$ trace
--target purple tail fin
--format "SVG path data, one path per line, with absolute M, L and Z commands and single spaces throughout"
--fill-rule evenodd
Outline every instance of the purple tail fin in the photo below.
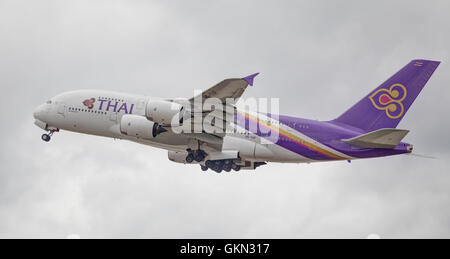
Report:
M 371 131 L 383 128 L 395 128 L 406 113 L 429 79 L 440 63 L 436 61 L 422 60 L 413 60 L 390 78 L 335 120 L 334 122 L 342 123 L 368 131 Z

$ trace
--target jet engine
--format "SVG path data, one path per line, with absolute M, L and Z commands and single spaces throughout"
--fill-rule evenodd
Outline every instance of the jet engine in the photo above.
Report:
M 168 131 L 163 128 L 155 122 L 147 120 L 145 117 L 136 115 L 123 115 L 121 119 L 120 126 L 120 130 L 122 134 L 126 135 L 140 138 L 149 139 L 154 138 L 161 133 Z
M 177 103 L 161 100 L 149 100 L 146 106 L 145 114 L 148 120 L 152 121 L 164 126 L 171 126 L 172 122 L 181 123 L 183 122 L 184 108 L 183 106 Z

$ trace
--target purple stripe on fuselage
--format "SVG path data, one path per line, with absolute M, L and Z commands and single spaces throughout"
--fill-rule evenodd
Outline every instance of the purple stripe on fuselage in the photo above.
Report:
M 276 134 L 279 134 L 279 138 L 275 141 L 268 134 L 273 131 L 266 126 L 251 119 L 250 119 L 238 114 L 237 125 L 256 135 L 272 142 L 284 148 L 300 155 L 307 158 L 315 160 L 335 160 L 335 158 L 330 157 L 321 153 L 311 149 L 301 144 L 288 139 L 288 138 L 277 132 Z M 257 129 L 255 132 L 254 127 L 250 127 L 251 123 L 257 123 L 258 127 L 255 128 Z M 263 131 L 260 129 L 263 128 Z
M 346 155 L 357 158 L 367 158 L 385 156 L 408 153 L 408 148 L 409 144 L 401 142 L 395 149 L 376 149 L 355 147 L 341 141 L 341 140 L 355 137 L 368 132 L 347 125 L 343 125 L 333 122 L 324 122 L 285 116 L 279 116 L 277 119 L 283 124 L 297 131 L 306 136 L 317 141 L 330 148 Z M 315 160 L 336 160 L 336 158 L 328 156 L 301 144 L 293 141 L 280 134 L 278 139 L 274 142 L 267 133 L 271 131 L 268 127 L 255 121 L 239 115 L 237 122 L 239 126 L 256 135 L 272 142 L 284 148 L 307 158 Z M 255 133 L 254 127 L 250 127 L 250 123 L 254 123 L 258 126 Z M 266 117 L 272 117 L 268 113 Z
M 400 154 L 408 153 L 408 148 L 409 144 L 401 142 L 395 149 L 383 149 L 361 148 L 350 145 L 341 141 L 343 139 L 348 139 L 367 133 L 366 131 L 343 124 L 332 122 L 323 122 L 292 117 L 284 116 L 279 116 L 280 122 L 321 143 L 339 152 L 352 157 L 361 158 L 367 158 Z

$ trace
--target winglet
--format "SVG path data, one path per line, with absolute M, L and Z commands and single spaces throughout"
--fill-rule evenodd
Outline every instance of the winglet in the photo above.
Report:
M 255 74 L 250 75 L 246 77 L 242 78 L 242 80 L 244 80 L 251 86 L 253 86 L 254 79 L 258 74 L 259 76 L 259 73 L 255 73 Z

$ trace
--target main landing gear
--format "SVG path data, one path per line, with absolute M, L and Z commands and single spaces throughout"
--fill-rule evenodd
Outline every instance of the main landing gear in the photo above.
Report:
M 235 161 L 233 160 L 221 160 L 213 161 L 209 160 L 205 162 L 205 166 L 201 166 L 201 168 L 203 171 L 207 171 L 209 168 L 217 173 L 221 173 L 223 171 L 230 172 L 233 170 L 237 172 L 238 170 L 239 172 L 241 168 L 239 165 L 235 164 Z
M 204 161 L 204 160 L 206 157 L 206 153 L 202 150 L 188 150 L 188 154 L 186 158 L 186 162 L 189 163 L 189 164 L 194 162 L 194 161 L 199 163 Z
M 59 131 L 59 129 L 51 129 L 53 130 L 49 130 L 47 134 L 43 134 L 41 137 L 42 140 L 46 142 L 49 142 L 51 140 L 51 136 L 54 135 L 52 134 Z
M 224 171 L 227 172 L 231 172 L 232 170 L 236 171 L 240 171 L 241 170 L 241 166 L 237 165 L 235 160 L 233 159 L 228 159 L 226 160 L 217 160 L 213 161 L 209 160 L 205 162 L 205 165 L 200 165 L 202 171 L 207 171 L 210 169 L 216 173 L 220 173 Z M 194 163 L 194 162 L 198 163 L 202 163 L 208 155 L 202 150 L 199 149 L 195 150 L 189 149 L 187 150 L 188 154 L 185 159 L 188 164 Z

